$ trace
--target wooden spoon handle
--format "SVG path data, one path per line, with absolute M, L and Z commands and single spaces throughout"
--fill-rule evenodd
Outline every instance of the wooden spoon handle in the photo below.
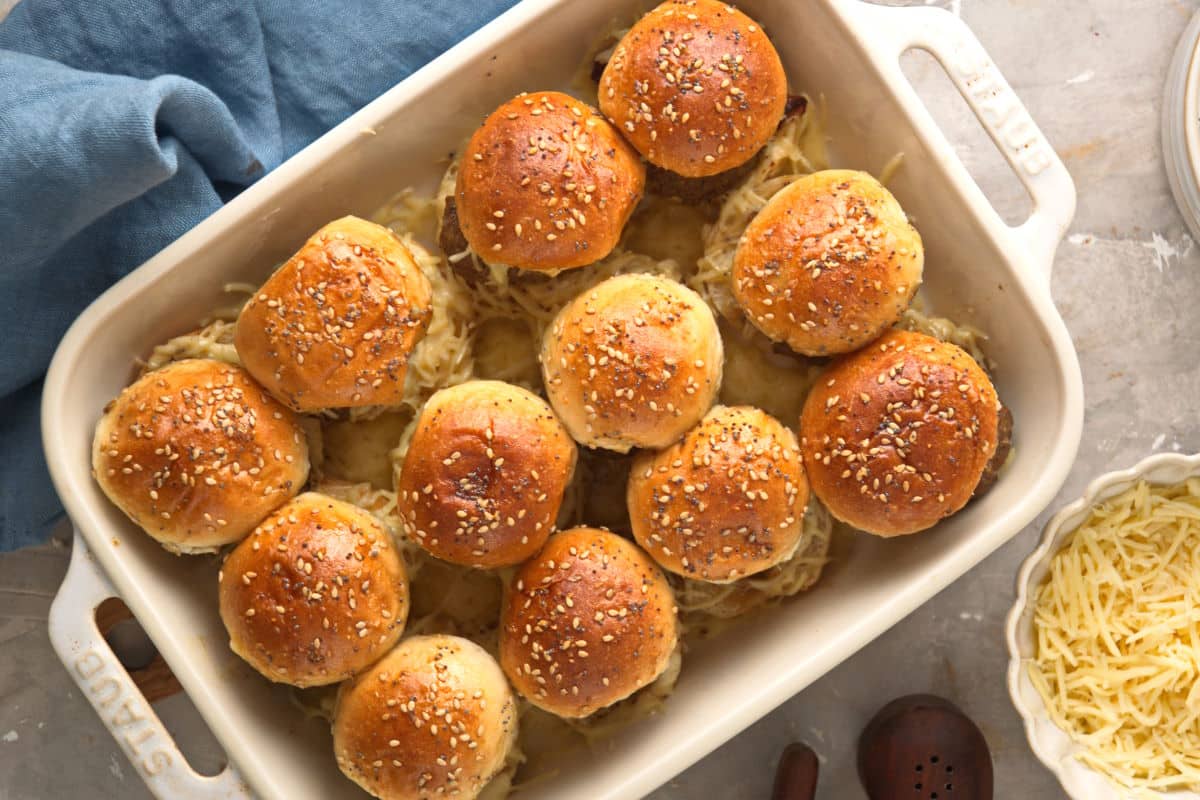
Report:
M 819 766 L 817 757 L 813 750 L 803 743 L 795 742 L 785 748 L 779 762 L 771 800 L 812 800 L 815 796 Z

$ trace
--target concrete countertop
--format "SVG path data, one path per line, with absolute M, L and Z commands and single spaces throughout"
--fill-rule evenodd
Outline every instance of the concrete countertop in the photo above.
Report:
M 862 800 L 855 771 L 855 744 L 862 725 L 889 699 L 913 692 L 936 692 L 956 701 L 981 724 L 994 752 L 997 797 L 1048 800 L 1064 797 L 1052 776 L 1033 758 L 1006 693 L 1003 623 L 1014 596 L 1015 573 L 1053 509 L 1079 495 L 1090 477 L 1132 464 L 1154 451 L 1200 451 L 1200 256 L 1170 196 L 1162 161 L 1159 124 L 1162 89 L 1175 43 L 1197 5 L 1177 0 L 930 0 L 963 15 L 1069 167 L 1078 187 L 1077 219 L 1057 255 L 1052 289 L 1081 359 L 1088 407 L 1078 461 L 1055 503 L 1028 529 L 875 642 L 653 795 L 658 800 L 694 798 L 767 798 L 776 760 L 784 744 L 799 738 L 812 746 L 823 760 L 819 799 Z M 48 607 L 67 567 L 69 532 L 61 530 L 52 544 L 0 556 L 0 798 L 82 798 L 136 800 L 150 796 L 50 648 L 46 630 Z M 905 67 L 985 192 L 1008 219 L 1018 221 L 1029 204 L 1015 179 L 930 59 L 913 55 Z M 183 696 L 155 705 L 197 766 L 213 772 L 224 757 Z

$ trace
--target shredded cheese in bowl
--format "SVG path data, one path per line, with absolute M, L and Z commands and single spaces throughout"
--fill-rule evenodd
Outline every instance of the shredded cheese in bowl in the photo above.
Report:
M 1037 653 L 1027 668 L 1053 722 L 1083 747 L 1077 758 L 1126 789 L 1200 790 L 1200 477 L 1176 485 L 1157 486 L 1142 482 L 1097 506 L 1052 558 L 1046 579 L 1035 592 L 1033 623 Z

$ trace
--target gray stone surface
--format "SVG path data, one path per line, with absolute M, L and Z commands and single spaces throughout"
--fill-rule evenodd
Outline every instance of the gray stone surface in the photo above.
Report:
M 1056 262 L 1053 291 L 1081 357 L 1088 407 L 1079 459 L 1052 509 L 1078 495 L 1089 478 L 1159 451 L 1200 449 L 1200 348 L 1200 257 L 1172 202 L 1163 170 L 1159 129 L 1161 92 L 1172 50 L 1197 4 L 1166 0 L 937 0 L 963 14 L 1065 160 L 1076 181 L 1080 197 L 1076 223 Z M 1032 547 L 1049 510 L 1038 522 L 875 642 L 654 795 L 659 800 L 768 797 L 776 757 L 785 743 L 800 738 L 814 747 L 823 759 L 819 797 L 825 800 L 861 800 L 854 768 L 855 737 L 873 711 L 893 696 L 920 691 L 936 691 L 957 701 L 980 722 L 995 752 L 998 797 L 1048 800 L 1064 796 L 1051 776 L 1031 755 L 1005 689 L 1004 617 L 1013 599 L 1015 569 Z M 146 798 L 147 793 L 51 651 L 44 625 L 49 603 L 65 570 L 68 551 L 61 542 L 0 557 L 0 798 Z M 1011 220 L 1029 205 L 1001 160 L 928 59 L 912 58 L 906 68 L 986 192 Z M 220 761 L 219 750 L 192 717 L 185 699 L 175 698 L 158 707 L 198 762 L 210 768 Z

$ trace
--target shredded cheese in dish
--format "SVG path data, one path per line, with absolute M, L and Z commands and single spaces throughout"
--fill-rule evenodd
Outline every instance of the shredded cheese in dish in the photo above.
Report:
M 1034 609 L 1036 656 L 1028 665 L 1028 675 L 1044 701 L 1052 720 L 1084 748 L 1076 757 L 1123 787 L 1135 789 L 1200 789 L 1200 478 L 1174 486 L 1151 486 L 1144 481 L 1097 506 L 1052 559 L 1047 577 L 1036 593 Z

